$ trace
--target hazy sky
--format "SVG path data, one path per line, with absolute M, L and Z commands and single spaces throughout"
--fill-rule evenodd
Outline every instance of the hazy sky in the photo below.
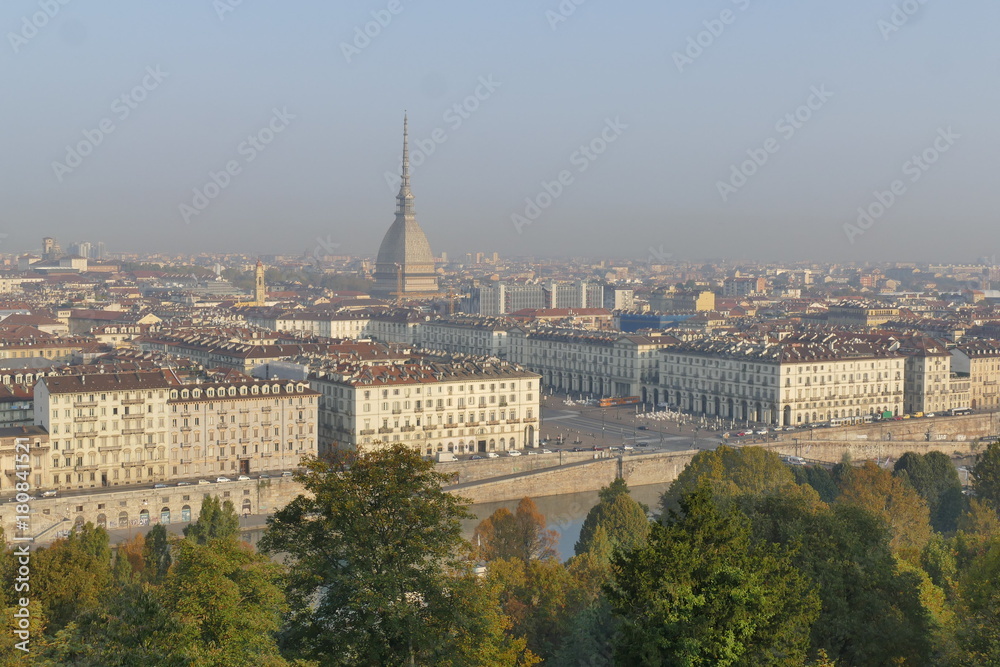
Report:
M 928 260 L 962 261 L 996 253 L 1000 86 L 1000 5 L 994 0 L 877 0 L 672 2 L 588 0 L 374 0 L 361 2 L 190 0 L 176 3 L 123 0 L 5 0 L 0 5 L 0 72 L 3 81 L 0 253 L 36 249 L 45 233 L 62 241 L 104 240 L 110 250 L 305 252 L 322 242 L 337 252 L 373 255 L 394 214 L 394 189 L 385 178 L 399 169 L 403 109 L 409 110 L 411 150 L 417 163 L 418 141 L 435 150 L 412 173 L 418 216 L 435 252 L 499 251 L 503 254 L 716 257 L 761 259 Z M 859 206 L 880 213 L 885 214 L 857 223 Z

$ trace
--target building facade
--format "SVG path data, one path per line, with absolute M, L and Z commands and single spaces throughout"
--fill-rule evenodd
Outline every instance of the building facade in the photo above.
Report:
M 346 367 L 321 370 L 310 375 L 310 385 L 321 395 L 320 426 L 321 448 L 342 447 L 371 447 L 401 443 L 429 457 L 441 452 L 466 453 L 504 451 L 538 446 L 538 430 L 540 391 L 538 376 L 506 362 L 475 361 L 449 364 L 400 364 L 370 367 Z

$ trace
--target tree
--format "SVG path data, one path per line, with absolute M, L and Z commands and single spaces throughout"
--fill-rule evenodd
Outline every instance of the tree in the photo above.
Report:
M 1000 441 L 994 441 L 989 444 L 985 452 L 977 456 L 977 460 L 972 472 L 973 476 L 973 487 L 976 497 L 985 501 L 996 511 L 1000 513 Z
M 185 536 L 200 544 L 205 544 L 212 540 L 239 536 L 239 518 L 236 513 L 232 502 L 228 500 L 221 504 L 218 498 L 214 496 L 206 496 L 203 500 L 198 520 L 182 529 Z
M 816 491 L 823 502 L 830 503 L 834 501 L 839 494 L 840 490 L 831 472 L 822 466 L 794 466 L 792 470 L 796 482 L 801 485 L 808 485 Z
M 608 599 L 621 628 L 615 640 L 615 664 L 740 665 L 801 665 L 809 645 L 809 630 L 819 613 L 819 599 L 809 583 L 791 564 L 792 551 L 775 545 L 752 540 L 748 517 L 730 504 L 720 510 L 713 500 L 711 488 L 705 483 L 692 494 L 680 497 L 680 512 L 671 510 L 662 525 L 654 524 L 647 544 L 633 551 L 616 555 L 613 583 L 608 587 Z
M 307 460 L 302 481 L 306 491 L 271 517 L 260 547 L 271 553 L 282 553 L 289 568 L 287 588 L 292 611 L 282 637 L 283 646 L 295 655 L 316 660 L 323 665 L 432 664 L 437 650 L 466 619 L 450 592 L 456 576 L 468 568 L 458 554 L 468 546 L 461 538 L 461 520 L 471 518 L 461 500 L 441 489 L 450 479 L 413 450 L 398 444 L 371 450 L 339 453 L 325 461 Z
M 737 449 L 721 445 L 716 450 L 699 452 L 685 468 L 661 497 L 661 508 L 665 512 L 679 508 L 680 499 L 692 493 L 703 483 L 708 483 L 716 499 L 729 500 L 741 495 L 768 495 L 796 486 L 795 479 L 788 466 L 783 463 L 777 454 L 759 447 L 744 447 Z
M 958 643 L 963 653 L 961 665 L 983 666 L 1000 664 L 1000 633 L 996 632 L 1000 624 L 1000 540 L 993 540 L 989 550 L 976 558 L 961 582 L 960 620 L 957 635 Z
M 645 541 L 649 532 L 649 521 L 646 514 L 647 508 L 630 497 L 626 482 L 619 478 L 599 491 L 599 503 L 589 511 L 583 523 L 580 536 L 574 548 L 576 555 L 581 554 L 590 550 L 595 531 L 601 526 L 612 547 L 628 550 L 636 547 Z
M 921 603 L 918 578 L 901 573 L 889 543 L 893 536 L 887 522 L 875 513 L 852 504 L 825 505 L 800 494 L 781 494 L 747 499 L 744 505 L 750 519 L 755 540 L 796 547 L 793 563 L 817 588 L 821 602 L 820 617 L 811 629 L 811 653 L 817 656 L 822 649 L 837 664 L 849 665 L 930 664 L 930 617 Z
M 187 651 L 194 663 L 224 667 L 238 667 L 242 665 L 286 665 L 279 653 L 276 638 L 283 615 L 288 608 L 280 585 L 283 567 L 255 551 L 251 546 L 229 535 L 202 543 L 189 537 L 179 542 L 176 564 L 167 575 L 163 589 L 164 602 L 183 626 L 183 635 L 191 640 Z
M 927 503 L 933 527 L 940 533 L 953 532 L 956 528 L 957 520 L 963 508 L 962 486 L 956 468 L 947 455 L 940 452 L 933 452 L 923 455 L 908 451 L 894 465 L 894 475 L 908 481 L 918 493 Z
M 111 586 L 111 554 L 108 532 L 104 529 L 87 522 L 83 527 L 73 530 L 66 539 L 56 540 L 50 547 L 38 549 L 32 556 L 32 569 L 31 590 L 44 604 L 44 614 L 49 622 L 49 630 L 54 632 L 64 627 L 72 620 L 97 607 L 103 595 Z
M 842 493 L 837 502 L 853 504 L 866 509 L 883 518 L 892 529 L 893 537 L 891 545 L 893 550 L 914 562 L 919 558 L 919 554 L 930 538 L 931 532 L 927 503 L 921 498 L 910 484 L 880 468 L 872 462 L 867 462 L 861 467 L 849 469 L 842 480 Z
M 557 532 L 546 529 L 546 519 L 538 510 L 533 500 L 526 497 L 521 500 L 513 514 L 505 508 L 498 508 L 493 514 L 478 525 L 473 536 L 473 544 L 476 545 L 479 558 L 487 562 L 501 558 L 518 558 L 526 561 L 534 559 L 551 559 L 556 557 Z
M 159 524 L 151 529 L 145 539 L 143 554 L 143 560 L 147 569 L 146 573 L 147 579 L 155 583 L 161 583 L 165 577 L 172 563 L 172 559 L 167 531 L 163 525 Z

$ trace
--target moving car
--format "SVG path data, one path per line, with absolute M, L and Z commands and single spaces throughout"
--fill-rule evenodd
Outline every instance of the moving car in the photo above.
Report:
M 553 453 L 551 450 L 547 449 L 542 449 L 541 452 L 541 454 L 549 454 Z
M 154 489 L 168 488 L 168 485 L 164 483 L 156 483 L 158 484 L 154 484 Z
M 239 475 L 237 479 L 237 481 L 249 481 L 251 478 L 247 475 Z
M 232 480 L 226 477 L 219 476 L 216 480 L 217 483 L 220 483 L 231 482 Z
M 191 485 L 191 482 L 183 481 L 179 481 L 181 482 L 177 482 L 176 486 L 184 486 Z
M 210 484 L 211 482 L 207 480 L 201 479 L 203 480 L 199 480 L 198 483 L 200 485 L 206 484 Z
M 47 490 L 45 491 L 44 491 L 40 494 L 42 498 L 49 497 L 53 497 L 57 495 L 57 491 L 55 490 Z
M 500 458 L 498 454 L 494 452 L 488 452 L 486 457 L 492 459 L 496 458 Z
M 508 452 L 508 456 L 514 457 L 521 456 L 521 452 L 516 450 L 511 450 L 509 451 Z
M 483 456 L 477 455 L 473 455 L 471 458 L 471 460 L 483 460 L 484 458 Z
M 289 471 L 283 471 L 281 474 L 282 477 L 291 477 L 295 474 Z

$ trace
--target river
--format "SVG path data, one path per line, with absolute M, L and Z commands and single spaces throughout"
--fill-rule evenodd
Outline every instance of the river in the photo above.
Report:
M 546 517 L 548 528 L 557 531 L 559 537 L 557 547 L 559 558 L 564 561 L 574 555 L 574 546 L 579 537 L 583 522 L 589 511 L 598 503 L 598 492 L 594 491 L 542 497 L 534 499 L 539 511 Z M 502 506 L 514 512 L 519 501 L 506 501 L 493 503 L 473 504 L 469 510 L 477 517 L 463 522 L 463 535 L 470 540 L 477 524 Z M 658 511 L 660 495 L 669 487 L 669 483 L 632 487 L 629 492 L 636 501 L 646 504 L 654 512 Z M 263 533 L 262 529 L 243 530 L 243 539 L 255 545 Z

